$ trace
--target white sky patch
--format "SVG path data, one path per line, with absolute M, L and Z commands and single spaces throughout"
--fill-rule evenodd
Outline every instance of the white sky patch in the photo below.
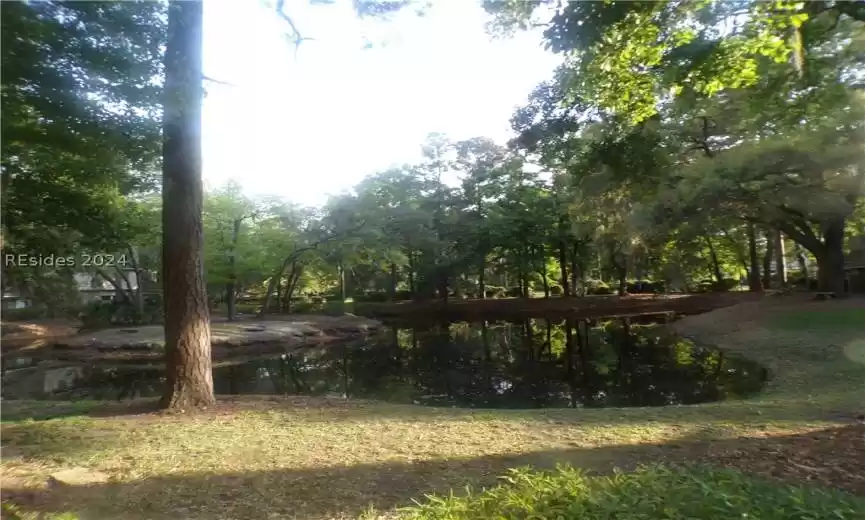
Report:
M 494 41 L 483 30 L 487 17 L 480 6 L 467 0 L 437 0 L 424 18 L 407 9 L 388 22 L 358 20 L 348 1 L 329 6 L 310 6 L 305 2 L 286 2 L 286 8 L 304 35 L 316 39 L 302 43 L 295 60 L 293 45 L 285 38 L 286 23 L 256 0 L 212 0 L 205 3 L 205 75 L 236 86 L 207 84 L 203 131 L 204 179 L 210 188 L 235 178 L 250 195 L 279 195 L 304 204 L 322 203 L 331 194 L 347 190 L 367 175 L 392 165 L 419 160 L 422 143 L 429 132 L 442 132 L 454 140 L 486 135 L 502 144 L 512 135 L 508 119 L 538 83 L 551 77 L 559 59 L 541 48 L 541 33 L 525 33 L 508 40 Z M 372 49 L 363 49 L 368 40 L 376 44 Z

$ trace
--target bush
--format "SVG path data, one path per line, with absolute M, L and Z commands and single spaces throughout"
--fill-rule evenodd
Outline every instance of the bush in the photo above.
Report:
M 522 289 L 519 287 L 512 287 L 507 289 L 507 291 L 505 291 L 505 295 L 509 297 L 520 297 L 522 294 Z
M 793 518 L 833 518 L 838 520 L 859 519 L 865 507 L 865 499 L 838 491 L 792 487 L 748 476 L 733 470 L 692 467 L 668 468 L 658 466 L 606 477 L 588 477 L 579 471 L 568 467 L 559 467 L 555 472 L 533 472 L 526 468 L 514 470 L 504 479 L 507 483 L 479 493 L 468 492 L 467 496 L 429 497 L 423 504 L 401 510 L 401 518 L 409 520 L 485 520 L 493 518 L 526 518 L 572 520 L 653 519 L 683 520 L 688 519 L 724 520 L 736 518 L 751 518 L 765 520 L 785 520 Z
M 638 281 L 629 282 L 626 287 L 627 292 L 631 294 L 651 294 L 657 292 L 656 283 L 648 280 L 636 280 Z
M 725 278 L 720 282 L 713 280 L 703 280 L 698 283 L 695 291 L 700 293 L 713 292 L 727 292 L 735 288 L 739 285 L 739 279 Z
M 39 305 L 15 309 L 3 309 L 2 314 L 4 321 L 26 321 L 44 318 L 48 316 L 47 309 L 43 306 L 37 306 Z
M 609 295 L 614 294 L 615 291 L 611 288 L 604 282 L 599 280 L 586 280 L 584 284 L 585 290 L 585 294 L 590 295 Z
M 161 307 L 151 301 L 145 301 L 143 315 L 133 306 L 125 303 L 94 301 L 87 304 L 79 315 L 83 329 L 95 329 L 104 328 L 116 325 L 141 325 L 162 323 L 163 313 Z
M 550 287 L 550 294 L 558 296 L 563 294 L 563 288 L 557 285 L 554 285 Z

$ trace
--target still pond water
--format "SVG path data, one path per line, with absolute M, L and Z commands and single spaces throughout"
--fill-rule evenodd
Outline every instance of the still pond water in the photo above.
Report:
M 277 357 L 252 360 L 213 369 L 216 394 L 263 394 L 322 395 L 380 400 L 421 405 L 490 408 L 602 407 L 609 406 L 657 406 L 698 403 L 745 397 L 761 390 L 766 372 L 756 363 L 715 350 L 702 348 L 655 325 L 633 325 L 620 320 L 592 321 L 530 319 L 519 322 L 465 322 L 387 326 L 377 338 L 358 343 L 287 353 Z M 5 398 L 116 399 L 159 395 L 163 379 L 160 371 L 156 369 L 89 366 L 15 368 L 4 362 L 3 393 Z

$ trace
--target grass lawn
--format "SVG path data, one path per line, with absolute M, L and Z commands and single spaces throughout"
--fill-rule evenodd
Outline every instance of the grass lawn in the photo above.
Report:
M 386 516 L 428 493 L 491 485 L 511 467 L 528 465 L 548 469 L 560 463 L 605 474 L 616 467 L 628 470 L 644 463 L 694 461 L 730 467 L 780 480 L 838 488 L 865 496 L 865 425 L 855 419 L 865 411 L 865 320 L 854 319 L 865 307 L 863 300 L 806 303 L 784 295 L 677 321 L 674 328 L 698 341 L 740 352 L 768 366 L 773 376 L 764 393 L 750 400 L 668 408 L 569 410 L 498 411 L 425 408 L 372 402 L 301 398 L 225 399 L 212 410 L 189 416 L 143 412 L 142 403 L 3 402 L 3 499 L 23 517 L 46 512 L 73 512 L 85 519 L 96 518 L 354 518 L 372 509 Z M 108 482 L 82 486 L 47 485 L 51 472 L 81 466 L 104 474 Z

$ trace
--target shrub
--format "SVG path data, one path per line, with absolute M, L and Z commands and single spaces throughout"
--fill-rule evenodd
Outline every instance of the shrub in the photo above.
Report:
M 562 287 L 557 285 L 554 285 L 550 287 L 550 294 L 553 295 L 562 295 L 563 291 Z
M 376 291 L 373 291 L 362 294 L 358 294 L 353 297 L 353 301 L 358 302 L 385 302 L 389 300 L 389 295 L 385 292 Z
M 611 288 L 604 282 L 599 280 L 586 280 L 584 285 L 585 287 L 585 294 L 590 295 L 609 295 L 614 293 L 615 291 Z
M 141 325 L 162 323 L 163 317 L 162 307 L 146 299 L 142 314 L 133 306 L 127 303 L 95 301 L 86 304 L 79 315 L 84 329 L 96 329 L 108 327 L 115 325 Z
M 518 297 L 522 295 L 522 290 L 520 287 L 516 286 L 515 287 L 511 287 L 506 290 L 508 291 L 505 291 L 505 295 L 509 297 Z
M 648 280 L 636 280 L 638 281 L 629 282 L 626 287 L 627 292 L 631 294 L 649 294 L 657 292 L 656 283 Z
M 15 309 L 3 309 L 2 312 L 3 319 L 6 321 L 25 321 L 44 318 L 48 316 L 47 309 L 43 306 L 37 306 L 39 305 Z
M 401 510 L 401 518 L 408 520 L 485 520 L 493 518 L 526 518 L 571 520 L 648 519 L 662 518 L 670 520 L 754 518 L 764 520 L 785 520 L 793 518 L 833 518 L 839 520 L 858 519 L 865 508 L 865 499 L 838 491 L 792 487 L 748 476 L 734 470 L 693 467 L 669 468 L 659 466 L 628 473 L 617 473 L 609 477 L 588 477 L 579 471 L 568 467 L 559 467 L 555 472 L 533 472 L 526 468 L 513 470 L 502 485 L 479 493 L 468 492 L 466 496 L 429 497 L 423 504 Z

